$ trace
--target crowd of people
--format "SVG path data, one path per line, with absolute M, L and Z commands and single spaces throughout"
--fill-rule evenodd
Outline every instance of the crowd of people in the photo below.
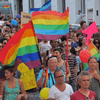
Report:
M 90 57 L 88 60 L 89 71 L 83 71 L 84 67 L 84 62 L 82 62 L 79 56 L 81 50 L 86 50 L 87 48 L 87 44 L 86 46 L 87 41 L 86 39 L 87 35 L 83 33 L 82 33 L 86 28 L 86 23 L 85 21 L 81 21 L 80 25 L 82 29 L 76 30 L 71 28 L 70 24 L 69 32 L 68 34 L 56 40 L 39 40 L 39 45 L 41 60 L 41 66 L 35 68 L 36 79 L 37 81 L 37 87 L 39 87 L 35 90 L 40 90 L 45 87 L 44 86 L 46 77 L 46 70 L 48 73 L 48 77 L 46 87 L 50 88 L 48 100 L 100 100 L 100 72 L 99 74 L 100 66 L 100 61 L 97 62 L 97 59 L 94 57 Z M 27 92 L 28 91 L 24 91 L 23 83 L 20 79 L 21 73 L 18 71 L 19 70 L 15 71 L 13 66 L 5 66 L 5 73 L 4 75 L 6 79 L 2 82 L 1 83 L 0 94 L 0 98 L 4 98 L 4 100 L 20 100 L 21 98 L 28 99 Z M 3 25 L 0 25 L 0 52 L 5 45 L 6 45 L 9 40 L 15 33 L 21 29 L 20 16 L 21 15 L 17 15 L 15 19 L 12 19 L 11 15 L 9 15 L 7 20 L 5 20 L 5 15 L 1 16 L 0 17 L 0 21 L 5 21 Z M 98 50 L 99 52 L 100 48 L 100 33 L 95 33 L 91 38 L 91 40 Z

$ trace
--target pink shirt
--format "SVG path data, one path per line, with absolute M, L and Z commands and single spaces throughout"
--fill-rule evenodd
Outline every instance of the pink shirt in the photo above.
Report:
M 86 96 L 79 92 L 79 90 L 77 91 L 73 94 L 72 93 L 71 100 L 86 100 Z M 90 93 L 88 97 L 89 97 L 89 100 L 96 100 L 96 96 L 95 92 L 91 91 L 90 92 Z

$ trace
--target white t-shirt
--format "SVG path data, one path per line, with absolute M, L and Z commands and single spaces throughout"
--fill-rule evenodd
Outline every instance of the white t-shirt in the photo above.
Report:
M 49 40 L 47 44 L 45 44 L 42 42 L 40 42 L 41 48 L 41 52 L 40 50 L 41 53 L 46 52 L 46 51 L 51 49 L 50 41 Z
M 80 22 L 82 18 L 83 14 L 80 14 L 76 16 L 76 22 L 74 23 L 80 23 Z
M 58 100 L 70 100 L 70 96 L 73 94 L 73 90 L 71 86 L 72 85 L 66 84 L 66 89 L 62 92 L 54 85 L 50 88 L 49 93 L 49 98 L 52 98 Z

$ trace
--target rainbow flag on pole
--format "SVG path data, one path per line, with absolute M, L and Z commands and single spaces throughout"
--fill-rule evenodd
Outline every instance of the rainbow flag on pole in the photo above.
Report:
M 51 0 L 50 0 L 44 4 L 41 8 L 30 8 L 30 12 L 32 15 L 32 12 L 39 11 L 47 11 L 51 9 Z
M 10 9 L 10 6 L 8 5 L 4 5 L 4 9 L 10 10 L 8 9 Z
M 37 45 L 38 45 L 37 39 L 33 26 L 32 22 L 31 21 L 27 24 L 20 30 L 11 38 L 0 52 L 0 61 L 4 64 L 2 65 L 7 65 L 11 66 L 15 64 L 15 62 L 19 60 L 20 61 L 21 61 L 29 67 L 29 69 L 31 69 L 39 66 L 40 65 L 41 65 L 39 56 L 38 51 Z
M 89 50 L 92 56 L 96 57 L 97 59 L 98 62 L 100 59 L 100 54 L 98 50 L 95 46 L 91 41 L 90 39 L 87 49 L 88 50 Z M 89 67 L 87 63 L 85 63 L 84 70 L 88 71 L 89 69 Z
M 67 9 L 64 13 L 60 13 L 56 11 L 48 11 L 44 12 L 40 11 L 34 12 L 32 14 L 32 19 L 31 17 L 34 26 L 37 37 L 39 39 L 55 40 L 56 39 L 62 37 L 62 36 L 67 34 L 68 32 L 69 34 L 69 8 L 67 8 Z

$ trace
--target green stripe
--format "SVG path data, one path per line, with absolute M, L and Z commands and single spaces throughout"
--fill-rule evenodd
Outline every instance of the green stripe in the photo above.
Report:
M 37 46 L 35 45 L 30 45 L 32 46 L 27 46 L 20 48 L 19 49 L 17 55 L 18 56 L 22 56 L 29 53 L 33 53 L 38 52 L 37 50 Z
M 34 24 L 34 28 L 37 29 L 52 30 L 66 30 L 67 28 L 68 26 L 69 28 L 69 21 L 67 24 L 59 25 L 46 25 L 40 24 L 42 25 L 38 24 L 40 25 Z
M 100 57 L 100 53 L 99 52 L 94 55 L 92 56 L 96 57 L 97 61 Z
M 83 70 L 87 71 L 85 70 L 89 67 L 87 63 L 84 63 L 84 67 Z

